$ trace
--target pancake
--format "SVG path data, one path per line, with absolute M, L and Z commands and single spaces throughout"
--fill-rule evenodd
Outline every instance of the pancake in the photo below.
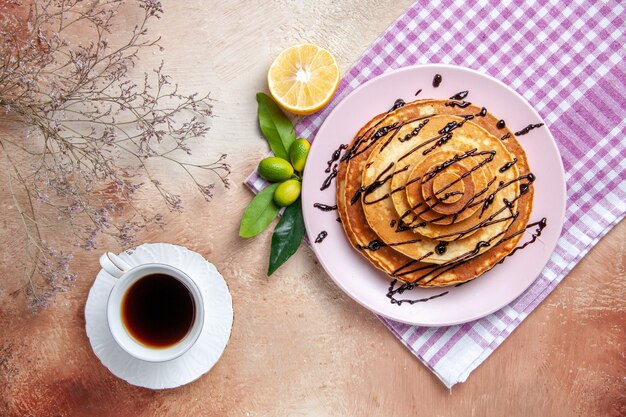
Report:
M 477 125 L 457 116 L 438 115 L 427 118 L 428 123 L 417 129 L 423 121 L 401 122 L 387 140 L 380 142 L 370 154 L 364 169 L 361 184 L 366 188 L 363 193 L 363 209 L 369 224 L 383 242 L 409 257 L 427 262 L 441 264 L 448 262 L 469 251 L 479 243 L 502 233 L 513 219 L 509 209 L 515 210 L 516 203 L 511 207 L 505 206 L 505 201 L 514 201 L 519 190 L 516 165 L 501 173 L 497 169 L 513 159 L 500 140 Z M 462 198 L 454 201 L 454 205 L 469 205 L 461 214 L 470 213 L 470 217 L 452 224 L 453 214 L 443 215 L 435 213 L 435 217 L 447 219 L 446 224 L 441 225 L 433 224 L 420 217 L 419 211 L 427 213 L 429 208 L 423 197 L 423 190 L 430 186 L 431 194 L 436 181 L 442 189 L 449 185 L 463 185 L 462 177 L 464 173 L 471 187 L 465 187 L 474 191 L 472 176 L 488 177 L 489 185 L 483 193 L 470 202 L 475 192 L 447 195 Z M 485 209 L 478 209 L 484 198 L 496 190 L 500 182 L 509 183 Z M 448 205 L 448 200 L 432 198 L 428 201 L 438 205 L 431 210 Z M 411 187 L 406 186 L 410 176 L 414 177 L 411 184 L 422 188 L 406 196 Z M 435 249 L 441 240 L 448 242 L 445 252 L 439 254 Z M 461 163 L 470 161 L 469 166 L 461 172 L 451 173 Z M 474 256 L 489 250 L 489 246 L 480 246 Z M 437 181 L 447 175 L 451 176 L 449 182 L 441 183 Z M 408 200 L 411 195 L 418 204 L 411 205 Z M 455 129 L 445 134 L 445 128 L 453 125 Z M 476 155 L 457 160 L 461 155 Z M 478 190 L 482 191 L 485 186 L 483 181 Z M 447 161 L 455 162 L 447 166 L 443 166 Z
M 462 102 L 463 107 L 452 105 L 452 100 L 419 100 L 375 117 L 359 131 L 341 159 L 337 176 L 337 193 L 338 211 L 346 234 L 352 246 L 375 266 L 394 278 L 420 286 L 443 286 L 461 283 L 473 279 L 491 268 L 514 249 L 527 225 L 532 205 L 533 190 L 531 184 L 533 180 L 524 151 L 511 131 L 497 128 L 498 119 L 481 108 Z M 407 204 L 419 202 L 427 199 L 428 210 L 414 211 L 414 215 L 425 221 L 433 238 L 422 235 L 418 228 L 399 230 L 405 240 L 393 238 L 386 232 L 386 240 L 378 234 L 377 230 L 395 230 Z M 396 147 L 411 142 L 414 146 L 423 145 L 420 149 L 429 149 L 438 143 L 441 129 L 451 122 L 465 123 L 449 132 L 450 137 L 427 153 L 428 158 L 416 158 L 405 170 L 406 164 L 397 164 L 398 154 Z M 393 193 L 395 198 L 384 197 L 384 209 L 368 210 L 369 219 L 364 208 L 364 199 L 371 203 L 374 192 L 380 198 L 384 196 L 383 187 L 390 191 L 402 186 L 392 180 L 396 175 L 408 177 L 405 183 L 425 175 L 432 177 L 415 188 L 421 180 L 416 180 L 401 190 Z M 460 204 L 467 204 L 467 194 L 473 196 L 483 189 L 497 170 L 499 180 L 490 182 L 489 188 L 475 198 L 474 202 L 482 200 L 464 220 L 459 213 L 454 222 L 450 221 Z M 478 228 L 491 231 L 475 230 L 458 238 L 464 223 L 479 216 L 482 223 L 503 207 L 506 208 L 490 220 L 490 225 Z M 447 204 L 433 204 L 442 198 L 440 187 L 446 182 L 455 182 L 456 193 L 448 197 Z M 480 152 L 493 152 L 493 158 L 468 176 L 462 177 L 488 155 Z M 455 162 L 433 174 L 438 167 L 455 157 L 465 162 Z M 387 172 L 391 179 L 377 178 L 391 163 L 395 163 Z M 432 222 L 434 213 L 445 216 L 438 224 Z M 399 246 L 412 247 L 411 257 Z M 493 194 L 491 203 L 483 210 L 486 200 Z M 500 190 L 500 181 L 511 183 Z M 414 135 L 403 142 L 399 141 L 417 130 Z M 444 228 L 451 226 L 456 228 L 444 234 Z M 381 186 L 370 187 L 377 181 L 383 182 Z M 384 160 L 373 157 L 382 153 Z M 415 244 L 402 243 L 415 239 Z M 471 183 L 464 179 L 473 176 Z M 432 122 L 433 129 L 425 129 Z M 476 148 L 473 153 L 463 156 Z M 506 203 L 502 193 L 506 193 Z

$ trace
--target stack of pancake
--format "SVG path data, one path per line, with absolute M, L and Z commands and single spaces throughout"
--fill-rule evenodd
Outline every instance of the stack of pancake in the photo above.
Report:
M 393 278 L 422 287 L 444 286 L 466 282 L 483 274 L 513 251 L 527 226 L 532 206 L 534 177 L 530 171 L 525 153 L 515 136 L 504 124 L 486 110 L 464 101 L 452 100 L 419 100 L 408 104 L 398 101 L 391 111 L 376 116 L 361 129 L 346 150 L 339 165 L 337 194 L 338 208 L 343 227 L 352 246 L 375 266 Z

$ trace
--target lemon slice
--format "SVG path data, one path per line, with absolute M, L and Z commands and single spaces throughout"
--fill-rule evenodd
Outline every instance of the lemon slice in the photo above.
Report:
M 329 51 L 313 44 L 301 44 L 285 49 L 279 54 L 270 67 L 268 74 L 268 83 L 270 92 L 274 99 L 284 108 L 294 114 L 310 114 L 319 110 L 329 103 L 339 83 L 339 70 L 335 58 Z

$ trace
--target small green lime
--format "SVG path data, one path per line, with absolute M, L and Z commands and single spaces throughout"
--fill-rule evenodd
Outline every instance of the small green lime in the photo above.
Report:
M 261 176 L 271 182 L 279 182 L 290 178 L 294 174 L 293 168 L 289 162 L 279 157 L 269 157 L 262 160 L 259 164 L 258 171 Z
M 276 204 L 281 207 L 285 207 L 290 205 L 296 201 L 300 195 L 301 191 L 301 185 L 300 181 L 295 179 L 291 179 L 284 182 L 279 185 L 276 189 L 273 197 Z
M 306 139 L 300 138 L 293 142 L 290 147 L 289 154 L 290 160 L 292 164 L 296 171 L 301 172 L 304 170 L 305 165 L 306 161 L 310 148 L 310 143 Z

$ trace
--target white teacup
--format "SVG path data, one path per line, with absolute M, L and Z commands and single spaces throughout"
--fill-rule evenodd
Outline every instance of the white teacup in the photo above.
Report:
M 153 362 L 162 362 L 174 359 L 182 355 L 195 344 L 203 328 L 204 316 L 204 306 L 201 292 L 193 279 L 182 271 L 172 266 L 158 263 L 149 263 L 131 267 L 113 253 L 107 252 L 100 257 L 100 263 L 103 269 L 117 280 L 109 296 L 107 304 L 107 317 L 110 330 L 114 339 L 122 349 L 131 355 L 141 360 Z M 134 338 L 124 323 L 122 316 L 122 305 L 124 297 L 133 284 L 142 278 L 156 273 L 168 275 L 176 279 L 186 287 L 194 302 L 194 316 L 192 324 L 186 335 L 175 344 L 162 348 L 151 347 L 143 344 Z

